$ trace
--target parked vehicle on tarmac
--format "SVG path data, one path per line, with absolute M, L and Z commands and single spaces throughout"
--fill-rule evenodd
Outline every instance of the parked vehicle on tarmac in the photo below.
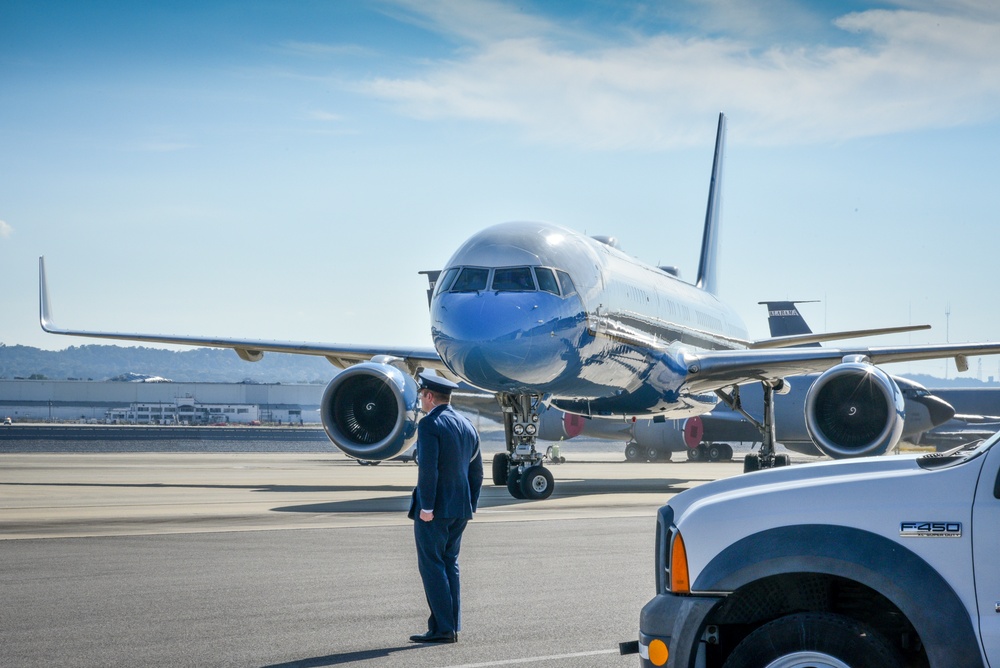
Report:
M 641 611 L 639 643 L 624 643 L 622 652 L 639 651 L 642 666 L 698 668 L 755 668 L 768 667 L 871 668 L 1000 666 L 1000 448 L 1000 435 L 944 453 L 867 458 L 775 468 L 708 483 L 677 495 L 657 512 L 655 595 Z

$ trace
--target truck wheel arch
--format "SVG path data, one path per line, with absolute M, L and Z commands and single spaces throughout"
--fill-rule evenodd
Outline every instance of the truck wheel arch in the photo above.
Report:
M 882 595 L 905 615 L 920 637 L 932 666 L 962 665 L 967 666 L 982 665 L 978 638 L 967 610 L 949 583 L 933 568 L 911 550 L 880 535 L 854 528 L 828 525 L 799 525 L 774 528 L 748 536 L 730 545 L 714 557 L 698 575 L 692 586 L 694 592 L 733 592 L 765 578 L 793 574 L 818 574 L 834 576 L 860 583 Z

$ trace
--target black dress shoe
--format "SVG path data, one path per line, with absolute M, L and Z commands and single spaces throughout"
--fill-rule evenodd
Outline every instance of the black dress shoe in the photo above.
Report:
M 411 642 L 422 643 L 455 643 L 458 639 L 457 633 L 452 632 L 440 633 L 428 632 L 424 634 L 414 635 L 409 638 Z

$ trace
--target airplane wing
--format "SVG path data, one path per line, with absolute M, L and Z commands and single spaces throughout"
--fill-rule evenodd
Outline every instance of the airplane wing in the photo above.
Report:
M 691 391 L 711 391 L 727 385 L 780 379 L 790 376 L 822 372 L 854 356 L 860 356 L 863 360 L 875 365 L 899 362 L 954 358 L 959 371 L 968 370 L 967 356 L 1000 354 L 1000 343 L 980 343 L 976 344 L 944 344 L 868 347 L 820 348 L 798 348 L 767 350 L 736 350 L 684 351 L 677 360 L 688 370 Z
M 91 331 L 61 328 L 53 322 L 45 272 L 44 257 L 39 257 L 39 293 L 40 323 L 43 330 L 50 333 L 84 337 L 142 342 L 161 343 L 233 349 L 241 359 L 248 361 L 259 361 L 265 352 L 301 354 L 325 357 L 334 366 L 344 369 L 351 365 L 371 360 L 374 356 L 385 355 L 402 359 L 410 371 L 414 372 L 421 367 L 435 370 L 443 376 L 454 378 L 433 348 L 389 347 L 377 348 L 355 345 L 240 339 Z
M 997 423 L 1000 429 L 1000 416 L 988 415 L 966 414 L 955 414 L 952 418 L 969 424 L 978 424 Z
M 782 336 L 751 342 L 748 347 L 754 349 L 782 348 L 814 343 L 821 343 L 827 341 L 849 339 L 930 329 L 930 325 L 919 325 L 903 326 L 821 333 L 812 333 Z

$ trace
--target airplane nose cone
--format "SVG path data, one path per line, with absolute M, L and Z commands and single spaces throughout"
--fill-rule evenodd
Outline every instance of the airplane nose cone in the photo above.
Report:
M 955 414 L 955 409 L 951 404 L 938 397 L 932 395 L 921 397 L 918 399 L 922 404 L 926 406 L 929 414 L 930 421 L 933 426 L 938 426 L 950 420 Z
M 578 359 L 576 344 L 582 331 L 583 317 L 574 317 L 559 297 L 542 293 L 509 293 L 481 292 L 477 293 L 451 293 L 439 295 L 432 308 L 432 316 L 434 344 L 442 358 L 451 369 L 472 384 L 491 391 L 513 392 L 529 387 L 538 389 L 558 381 L 574 359 Z

